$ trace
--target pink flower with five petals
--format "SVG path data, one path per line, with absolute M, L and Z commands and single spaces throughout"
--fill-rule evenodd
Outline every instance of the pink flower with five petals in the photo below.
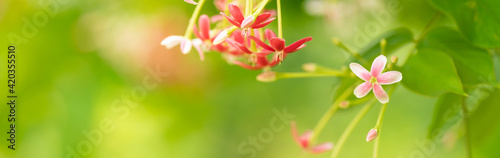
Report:
M 392 84 L 398 82 L 402 80 L 402 76 L 401 72 L 395 71 L 390 71 L 383 73 L 382 72 L 387 62 L 387 58 L 383 55 L 379 55 L 372 63 L 371 71 L 369 72 L 362 66 L 357 63 L 350 63 L 349 67 L 353 72 L 358 77 L 365 81 L 365 82 L 361 84 L 354 89 L 354 94 L 357 98 L 361 98 L 367 95 L 372 89 L 375 96 L 381 103 L 385 103 L 389 102 L 389 97 L 382 87 L 381 85 L 385 85 Z

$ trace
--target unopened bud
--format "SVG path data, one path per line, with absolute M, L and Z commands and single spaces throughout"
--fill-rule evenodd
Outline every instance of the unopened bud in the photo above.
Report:
M 213 42 L 213 45 L 217 45 L 225 41 L 229 35 L 228 31 L 226 30 L 224 30 L 220 32 L 215 38 Z
M 394 57 L 391 57 L 391 62 L 395 64 L 397 63 L 398 59 L 396 56 L 392 56 Z
M 260 74 L 257 76 L 257 80 L 261 82 L 271 82 L 276 81 L 276 73 L 271 71 L 267 72 L 264 72 Z
M 366 140 L 368 142 L 369 142 L 376 138 L 378 135 L 377 129 L 371 129 L 367 135 Z
M 306 63 L 305 65 L 304 63 L 302 67 L 304 71 L 309 72 L 315 72 L 317 69 L 317 65 L 314 63 Z
M 340 108 L 345 109 L 349 107 L 350 103 L 350 102 L 346 100 L 341 102 L 340 101 L 339 106 Z
M 339 46 L 341 43 L 339 39 L 337 38 L 333 38 L 332 40 L 335 45 Z

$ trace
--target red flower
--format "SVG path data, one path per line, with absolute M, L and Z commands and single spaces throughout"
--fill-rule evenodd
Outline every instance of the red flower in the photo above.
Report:
M 231 15 L 231 17 L 230 17 L 225 14 L 221 12 L 221 14 L 225 16 L 228 21 L 237 27 L 242 28 L 247 28 L 247 27 L 255 29 L 257 28 L 261 28 L 267 25 L 272 22 L 275 18 L 271 17 L 271 13 L 267 12 L 265 12 L 255 17 L 251 15 L 245 18 L 239 7 L 231 3 L 228 6 L 229 11 Z
M 297 144 L 303 149 L 312 153 L 316 154 L 324 152 L 329 150 L 333 148 L 333 143 L 329 142 L 314 146 L 311 146 L 310 142 L 313 135 L 313 132 L 311 131 L 307 131 L 302 135 L 299 136 L 296 127 L 295 122 L 291 122 L 291 129 L 292 135 Z
M 255 41 L 257 45 L 258 45 L 266 50 L 274 52 L 278 52 L 278 56 L 280 56 L 280 61 L 284 60 L 283 59 L 284 54 L 292 53 L 299 50 L 304 47 L 306 47 L 304 43 L 312 40 L 312 37 L 307 37 L 299 40 L 287 46 L 285 44 L 285 40 L 277 37 L 273 31 L 268 29 L 267 28 L 265 32 L 266 38 L 269 41 L 270 45 L 267 44 L 262 41 L 258 38 L 254 37 L 250 37 L 251 39 Z

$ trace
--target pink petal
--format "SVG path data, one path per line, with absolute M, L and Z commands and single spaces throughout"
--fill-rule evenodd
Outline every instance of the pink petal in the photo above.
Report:
M 270 39 L 275 38 L 273 37 L 277 37 L 275 33 L 271 30 L 270 29 L 266 29 L 265 31 L 265 35 L 267 40 L 270 41 Z
M 231 3 L 228 6 L 229 11 L 232 16 L 237 22 L 241 23 L 244 19 L 244 17 L 239 7 L 238 6 Z
M 254 52 L 252 52 L 246 47 L 242 44 L 238 43 L 235 42 L 234 44 L 242 51 L 248 54 L 252 54 Z
M 369 142 L 376 138 L 378 135 L 377 129 L 371 129 L 367 135 L 366 137 L 366 141 Z
M 300 138 L 300 142 L 303 148 L 307 148 L 309 147 L 310 139 L 312 138 L 313 134 L 313 132 L 309 130 L 305 132 L 304 133 Z
M 193 1 L 194 0 L 184 0 L 185 2 L 195 5 L 199 4 L 198 3 Z
M 181 42 L 181 46 L 180 49 L 181 47 L 181 52 L 184 54 L 186 54 L 190 52 L 192 47 L 192 45 L 191 41 L 187 39 L 183 39 Z
M 357 76 L 363 80 L 365 81 L 369 81 L 371 79 L 371 75 L 370 74 L 364 67 L 357 63 L 350 63 L 349 68 L 350 66 L 351 71 Z
M 210 34 L 209 36 L 210 30 L 210 19 L 207 15 L 203 14 L 205 15 L 201 15 L 201 17 L 199 19 L 199 24 L 200 34 L 203 38 L 201 39 L 210 39 Z
M 372 76 L 375 77 L 377 77 L 383 70 L 384 69 L 387 62 L 387 58 L 383 55 L 379 55 L 373 62 L 372 64 L 371 71 L 370 71 Z
M 333 147 L 333 143 L 329 142 L 325 143 L 312 147 L 310 151 L 315 154 L 318 154 L 332 149 Z
M 202 61 L 204 61 L 204 59 L 205 59 L 203 50 L 201 49 L 202 41 L 199 39 L 193 39 L 192 43 L 194 48 L 196 49 L 199 54 L 201 62 Z
M 354 94 L 357 98 L 361 98 L 365 96 L 369 93 L 372 88 L 372 86 L 369 82 L 365 82 L 357 86 L 354 90 Z
M 286 53 L 290 53 L 294 52 L 298 50 L 300 46 L 302 46 L 304 43 L 312 40 L 312 37 L 308 37 L 301 39 L 293 43 L 286 47 L 283 51 Z
M 210 16 L 210 21 L 211 23 L 215 23 L 220 21 L 224 18 L 223 17 L 222 15 L 215 15 L 211 17 Z
M 241 26 L 239 27 L 244 28 L 248 27 L 253 24 L 255 20 L 254 16 L 250 16 L 246 17 L 241 23 Z
M 387 94 L 384 90 L 380 84 L 374 84 L 373 89 L 373 90 L 375 97 L 380 101 L 378 102 L 385 103 L 389 102 L 389 98 Z
M 377 82 L 382 85 L 386 85 L 391 84 L 398 82 L 402 80 L 402 76 L 401 72 L 395 71 L 389 71 L 381 74 L 377 77 Z
M 291 126 L 291 130 L 292 136 L 296 143 L 299 143 L 297 144 L 301 145 L 301 143 L 297 130 L 296 125 L 294 121 L 292 121 L 290 125 Z
M 222 31 L 217 35 L 213 41 L 213 45 L 217 45 L 223 42 L 227 39 L 228 35 L 228 34 L 227 30 L 224 30 Z
M 272 38 L 269 42 L 273 48 L 277 51 L 282 51 L 285 47 L 285 41 L 282 39 L 277 37 L 273 37 L 275 38 Z
M 273 48 L 265 43 L 259 39 L 255 37 L 251 36 L 250 35 L 250 39 L 254 40 L 255 43 L 261 47 L 267 50 L 275 52 L 273 51 L 275 51 L 274 48 Z

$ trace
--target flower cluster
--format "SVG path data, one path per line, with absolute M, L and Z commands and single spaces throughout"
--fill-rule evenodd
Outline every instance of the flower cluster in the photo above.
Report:
M 190 23 L 184 36 L 175 35 L 169 36 L 160 43 L 168 49 L 180 45 L 180 49 L 183 54 L 189 53 L 193 46 L 197 51 L 201 60 L 204 60 L 204 54 L 211 51 L 221 53 L 226 60 L 231 64 L 235 64 L 247 69 L 254 70 L 263 69 L 273 67 L 282 62 L 287 55 L 297 51 L 304 47 L 306 42 L 311 41 L 313 37 L 307 37 L 290 44 L 286 45 L 281 32 L 277 35 L 270 29 L 263 28 L 275 20 L 276 11 L 270 10 L 263 9 L 267 2 L 259 3 L 258 8 L 254 9 L 251 7 L 246 6 L 247 10 L 245 15 L 237 4 L 229 3 L 225 0 L 218 0 L 214 1 L 217 8 L 221 11 L 220 15 L 215 15 L 211 17 L 204 15 L 197 17 L 204 0 L 197 2 L 190 0 L 185 1 L 189 3 L 197 6 Z M 190 34 L 194 34 L 196 38 L 192 39 Z M 198 25 L 193 23 L 198 19 Z M 277 16 L 281 16 L 279 12 Z

